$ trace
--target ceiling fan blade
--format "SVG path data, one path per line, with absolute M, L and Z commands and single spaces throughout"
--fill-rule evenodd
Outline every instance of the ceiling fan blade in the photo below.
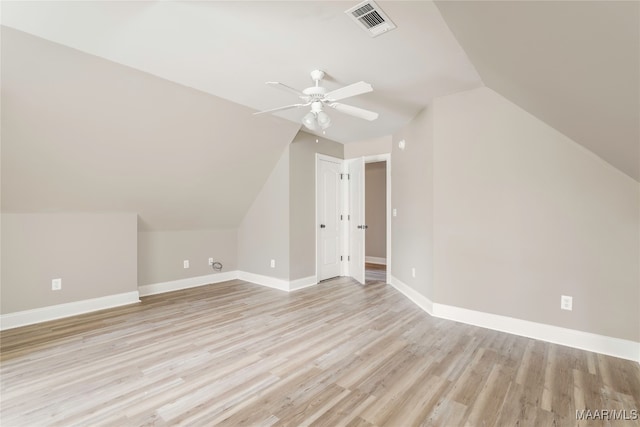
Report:
M 258 112 L 253 113 L 253 115 L 257 115 L 267 113 L 269 113 L 291 109 L 299 107 L 302 107 L 310 105 L 310 103 L 304 103 L 306 104 L 299 103 L 301 104 L 294 104 L 275 108 Z
M 363 119 L 367 120 L 372 121 L 377 119 L 379 115 L 378 113 L 367 110 L 349 105 L 338 103 L 329 103 L 329 107 L 336 109 L 340 112 L 354 116 Z
M 334 101 L 354 96 L 373 91 L 371 84 L 362 81 L 328 92 L 324 98 L 330 101 Z
M 266 84 L 294 94 L 302 98 L 307 97 L 302 92 L 296 89 L 286 85 L 279 82 L 266 82 Z

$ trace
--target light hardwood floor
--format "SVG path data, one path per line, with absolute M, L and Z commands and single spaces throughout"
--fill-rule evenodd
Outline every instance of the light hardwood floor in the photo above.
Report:
M 140 304 L 2 332 L 1 336 L 1 426 L 31 426 L 255 425 L 384 426 L 436 425 L 445 426 L 525 426 L 577 425 L 575 409 L 640 409 L 640 367 L 636 363 L 431 317 L 390 286 L 380 283 L 361 287 L 348 278 L 338 278 L 289 294 L 238 280 L 144 298 Z M 639 426 L 639 421 L 581 421 L 579 425 Z
M 369 263 L 365 263 L 365 284 L 370 285 L 368 284 L 385 283 L 386 281 L 386 266 L 384 265 Z

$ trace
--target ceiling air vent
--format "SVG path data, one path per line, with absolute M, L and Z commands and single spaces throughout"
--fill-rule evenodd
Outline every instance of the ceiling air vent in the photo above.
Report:
M 345 11 L 345 13 L 351 17 L 362 28 L 373 37 L 377 36 L 395 28 L 395 25 L 374 1 L 365 1 Z

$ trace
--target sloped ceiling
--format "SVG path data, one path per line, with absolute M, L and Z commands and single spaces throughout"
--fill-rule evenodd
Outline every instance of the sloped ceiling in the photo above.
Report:
M 161 230 L 236 227 L 287 144 L 294 138 L 304 111 L 292 110 L 275 115 L 251 116 L 254 111 L 296 102 L 290 95 L 264 85 L 265 81 L 279 81 L 300 89 L 312 84 L 307 74 L 317 67 L 327 72 L 326 87 L 331 90 L 363 79 L 374 86 L 374 92 L 349 99 L 347 103 L 380 112 L 378 121 L 368 122 L 333 112 L 333 123 L 325 137 L 341 142 L 359 141 L 396 133 L 435 97 L 488 85 L 632 177 L 639 180 L 638 2 L 476 2 L 378 1 L 399 28 L 373 39 L 343 14 L 355 1 L 241 2 L 185 2 L 163 1 L 103 2 L 2 2 L 2 210 L 14 212 L 95 211 L 138 211 L 144 229 Z
M 344 143 L 392 134 L 400 129 L 435 97 L 482 86 L 479 77 L 432 2 L 408 1 L 378 3 L 396 25 L 396 29 L 373 39 L 353 22 L 344 12 L 359 2 L 353 1 L 207 1 L 18 2 L 2 1 L 2 24 L 199 90 L 257 110 L 269 109 L 298 102 L 295 96 L 265 85 L 265 81 L 278 81 L 300 89 L 312 86 L 309 72 L 318 68 L 327 72 L 325 85 L 329 90 L 363 80 L 373 84 L 374 92 L 351 98 L 345 103 L 379 112 L 381 117 L 373 123 L 329 110 L 333 123 L 324 137 Z M 298 124 L 308 109 L 297 109 L 276 114 Z
M 593 152 L 634 179 L 640 182 L 640 1 L 437 1 L 437 7 L 476 68 L 485 84 Z
M 175 230 L 237 227 L 284 149 L 298 133 L 299 125 L 277 117 L 266 117 L 246 125 L 253 110 L 226 100 L 2 26 L 2 130 L 2 212 L 137 212 L 144 230 Z

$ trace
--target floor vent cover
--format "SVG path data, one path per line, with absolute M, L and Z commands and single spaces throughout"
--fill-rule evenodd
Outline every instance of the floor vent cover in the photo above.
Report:
M 388 17 L 374 1 L 365 1 L 345 11 L 345 13 L 351 17 L 359 26 L 373 37 L 377 36 L 396 28 L 395 24 L 391 21 Z

